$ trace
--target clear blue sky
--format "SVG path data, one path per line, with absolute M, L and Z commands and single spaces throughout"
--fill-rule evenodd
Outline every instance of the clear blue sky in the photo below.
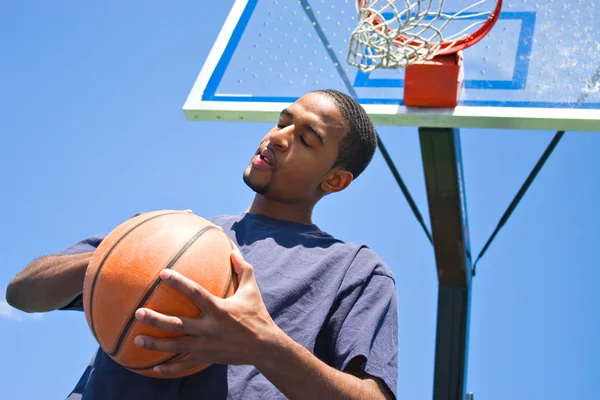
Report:
M 244 211 L 253 195 L 241 181 L 241 174 L 269 124 L 189 122 L 183 117 L 182 105 L 233 1 L 211 2 L 210 16 L 200 1 L 156 2 L 5 2 L 0 18 L 0 189 L 0 293 L 0 339 L 3 361 L 0 365 L 0 399 L 62 399 L 72 390 L 96 348 L 83 314 L 68 311 L 29 316 L 10 308 L 4 301 L 5 284 L 29 262 L 95 233 L 107 232 L 136 212 L 168 208 L 191 209 L 203 216 Z M 600 187 L 600 134 L 571 132 L 565 136 L 480 265 L 473 289 L 468 384 L 478 400 L 597 398 L 600 373 L 596 360 L 600 359 L 598 311 L 600 270 L 597 261 Z M 433 252 L 379 153 L 370 167 L 346 192 L 323 200 L 316 210 L 315 220 L 322 228 L 346 241 L 367 243 L 383 257 L 396 276 L 399 300 L 399 396 L 408 399 L 431 399 L 433 372 L 437 286 Z M 555 132 L 461 130 L 467 199 L 473 254 L 479 252 L 498 220 Z M 381 127 L 379 131 L 426 219 L 427 208 L 417 129 Z

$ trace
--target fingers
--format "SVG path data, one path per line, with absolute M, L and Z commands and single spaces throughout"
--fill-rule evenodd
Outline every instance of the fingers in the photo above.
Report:
M 193 368 L 197 367 L 203 363 L 198 360 L 197 355 L 188 354 L 180 359 L 168 364 L 157 366 L 154 369 L 155 372 L 166 374 L 172 374 L 177 373 Z
M 190 318 L 172 316 L 168 316 L 146 308 L 136 309 L 135 316 L 138 321 L 163 329 L 182 334 L 191 334 L 195 332 L 195 326 L 194 319 Z
M 235 247 L 232 249 L 231 258 L 232 264 L 236 273 L 239 275 L 241 275 L 245 266 L 244 264 L 246 263 L 241 254 L 239 250 Z
M 254 276 L 253 267 L 247 262 L 246 262 L 238 248 L 234 246 L 231 255 L 232 264 L 234 269 L 236 273 L 239 277 L 239 285 L 242 286 L 250 282 L 254 281 Z
M 211 310 L 217 298 L 211 293 L 192 280 L 173 270 L 161 270 L 160 276 L 164 283 L 165 283 L 189 297 L 205 311 Z
M 158 338 L 140 335 L 135 337 L 134 342 L 135 345 L 141 348 L 158 351 L 176 353 L 184 353 L 192 351 L 194 347 L 194 337 L 190 336 L 184 336 L 172 338 Z

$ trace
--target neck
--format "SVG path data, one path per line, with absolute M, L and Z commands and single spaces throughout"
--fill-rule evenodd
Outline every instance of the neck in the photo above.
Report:
M 309 204 L 287 203 L 265 197 L 257 193 L 252 204 L 246 211 L 251 214 L 258 214 L 282 220 L 306 224 L 312 224 L 312 212 L 315 204 Z

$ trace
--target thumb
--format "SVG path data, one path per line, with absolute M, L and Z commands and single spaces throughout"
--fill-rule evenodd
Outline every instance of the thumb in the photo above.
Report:
M 252 265 L 245 261 L 239 249 L 234 246 L 231 255 L 231 259 L 234 270 L 238 276 L 239 288 L 250 283 L 254 283 L 254 273 Z

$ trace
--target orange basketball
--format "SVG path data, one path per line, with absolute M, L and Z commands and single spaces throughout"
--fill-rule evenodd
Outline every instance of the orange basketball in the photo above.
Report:
M 186 355 L 161 352 L 139 348 L 132 341 L 139 334 L 157 337 L 172 337 L 178 334 L 141 323 L 135 319 L 134 312 L 142 306 L 167 315 L 186 317 L 198 317 L 201 313 L 199 307 L 187 297 L 161 281 L 159 274 L 164 268 L 170 268 L 197 282 L 213 294 L 225 298 L 231 296 L 237 290 L 237 280 L 231 264 L 232 243 L 222 229 L 209 221 L 190 212 L 163 210 L 139 215 L 121 224 L 105 238 L 97 249 L 87 269 L 83 290 L 84 309 L 89 327 L 102 349 L 115 361 L 129 370 L 146 376 L 172 378 L 190 375 L 209 366 L 205 364 L 174 375 L 156 374 L 153 370 L 153 366 L 171 363 Z

